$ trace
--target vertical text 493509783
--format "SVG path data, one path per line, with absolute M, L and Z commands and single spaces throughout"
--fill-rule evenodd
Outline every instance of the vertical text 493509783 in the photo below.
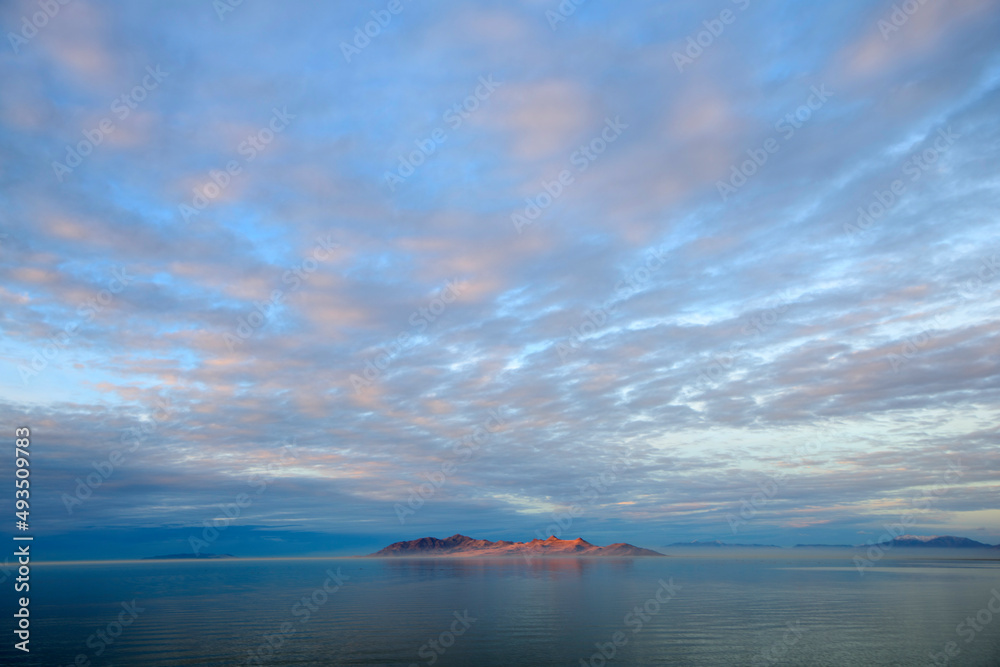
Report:
M 29 465 L 30 449 L 30 428 L 20 427 L 15 430 L 15 514 L 17 530 L 24 532 L 29 529 L 30 470 Z M 18 569 L 14 589 L 18 593 L 28 593 L 30 589 L 30 542 L 34 537 L 14 534 L 15 542 L 25 542 L 18 545 L 14 552 L 18 565 Z M 14 633 L 21 641 L 14 644 L 16 649 L 29 653 L 30 631 L 29 597 L 19 597 L 17 601 L 17 611 L 14 615 L 17 624 Z

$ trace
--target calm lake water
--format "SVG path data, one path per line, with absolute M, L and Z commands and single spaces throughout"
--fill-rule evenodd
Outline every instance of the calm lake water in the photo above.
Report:
M 466 665 L 470 666 L 691 665 L 925 665 L 935 664 L 1000 666 L 1000 615 L 988 610 L 993 589 L 1000 591 L 1000 561 L 884 560 L 860 575 L 849 559 L 693 556 L 658 559 L 614 560 L 394 560 L 342 559 L 39 565 L 32 569 L 32 653 L 28 655 L 12 650 L 10 635 L 0 651 L 0 664 L 59 666 L 298 665 Z M 1000 593 L 992 607 L 1000 610 Z

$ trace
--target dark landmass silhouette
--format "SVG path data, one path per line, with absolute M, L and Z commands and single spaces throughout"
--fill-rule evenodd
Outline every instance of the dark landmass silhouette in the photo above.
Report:
M 1000 548 L 1000 545 L 995 546 L 979 542 L 968 538 L 952 536 L 925 536 L 903 535 L 892 540 L 891 545 L 903 547 L 911 547 L 962 548 Z
M 457 534 L 445 539 L 426 537 L 415 540 L 393 543 L 368 557 L 509 557 L 513 556 L 536 557 L 612 557 L 617 558 L 648 557 L 666 557 L 661 553 L 624 543 L 618 543 L 603 547 L 594 545 L 580 538 L 572 540 L 562 540 L 552 536 L 545 540 L 535 539 L 528 542 L 521 542 L 480 540 Z

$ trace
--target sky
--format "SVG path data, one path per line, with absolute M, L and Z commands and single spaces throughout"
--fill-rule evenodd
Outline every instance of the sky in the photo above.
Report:
M 0 17 L 0 424 L 31 429 L 31 532 L 50 559 L 128 558 L 193 551 L 253 556 L 367 553 L 397 540 L 461 533 L 487 539 L 576 538 L 653 547 L 694 540 L 779 544 L 866 544 L 890 534 L 957 535 L 1000 543 L 1000 329 L 1000 195 L 1000 2 L 992 0 L 821 3 L 761 1 L 577 3 L 552 0 L 329 3 L 210 0 L 166 2 L 6 1 Z M 3 457 L 2 475 L 13 479 L 13 458 Z

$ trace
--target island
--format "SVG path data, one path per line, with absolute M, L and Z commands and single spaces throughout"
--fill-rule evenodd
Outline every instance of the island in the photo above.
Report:
M 528 542 L 492 541 L 472 538 L 459 534 L 443 539 L 428 537 L 394 543 L 368 556 L 381 558 L 420 557 L 443 557 L 456 558 L 479 557 L 580 557 L 630 558 L 639 557 L 665 557 L 665 554 L 624 543 L 616 543 L 603 547 L 594 545 L 580 538 L 565 540 L 551 536 L 545 540 L 535 539 Z

